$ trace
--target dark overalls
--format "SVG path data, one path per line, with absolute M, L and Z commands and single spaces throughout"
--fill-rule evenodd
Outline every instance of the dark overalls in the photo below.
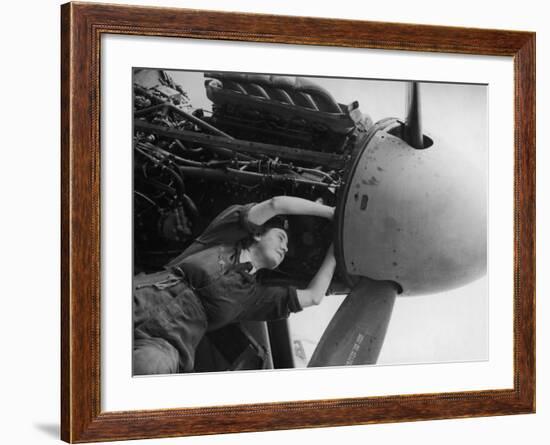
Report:
M 289 317 L 290 312 L 297 312 L 302 309 L 298 301 L 296 290 L 293 286 L 265 286 L 257 283 L 255 275 L 248 273 L 252 267 L 251 263 L 239 263 L 242 241 L 260 232 L 262 228 L 248 221 L 248 211 L 254 204 L 231 206 L 215 218 L 202 235 L 185 251 L 166 266 L 166 270 L 152 274 L 141 274 L 134 278 L 134 318 L 133 375 L 162 374 L 193 371 L 195 350 L 206 331 L 218 329 L 230 323 L 248 320 L 266 321 Z

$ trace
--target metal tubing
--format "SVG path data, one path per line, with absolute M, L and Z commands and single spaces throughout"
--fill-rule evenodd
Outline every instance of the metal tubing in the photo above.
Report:
M 243 171 L 230 168 L 224 170 L 196 167 L 180 166 L 179 169 L 184 176 L 209 178 L 208 179 L 219 181 L 228 181 L 237 179 L 241 182 L 249 184 L 256 184 L 263 181 L 284 182 L 310 186 L 321 187 L 325 188 L 332 187 L 337 187 L 337 185 L 318 182 L 297 178 L 291 176 L 276 174 L 272 174 L 268 175 L 260 173 Z
M 230 139 L 234 139 L 233 137 L 201 119 L 173 105 L 168 103 L 152 106 L 141 110 L 134 113 L 134 117 L 140 117 L 147 114 L 160 109 L 170 110 L 185 117 L 187 120 L 191 121 L 204 129 L 209 130 L 210 132 L 219 136 L 225 137 Z
M 140 120 L 134 121 L 134 127 L 139 130 L 148 131 L 164 137 L 184 140 L 202 144 L 227 154 L 228 151 L 233 156 L 246 157 L 247 160 L 255 159 L 243 153 L 268 156 L 311 163 L 317 165 L 322 165 L 334 169 L 343 168 L 347 159 L 345 156 L 336 154 L 319 152 L 292 147 L 248 141 L 236 139 L 231 140 L 229 139 L 197 132 L 167 128 Z

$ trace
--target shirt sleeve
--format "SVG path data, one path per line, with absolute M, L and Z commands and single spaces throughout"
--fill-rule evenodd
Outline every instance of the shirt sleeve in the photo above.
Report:
M 293 286 L 266 286 L 258 285 L 255 292 L 254 304 L 241 313 L 239 317 L 239 321 L 269 321 L 287 318 L 292 313 L 301 311 L 302 309 L 297 296 L 297 289 Z
M 230 243 L 239 241 L 250 236 L 261 233 L 261 226 L 252 223 L 248 218 L 248 214 L 250 210 L 256 203 L 252 203 L 244 205 L 232 205 L 217 216 L 197 239 L 198 242 L 209 245 L 224 243 Z
M 252 223 L 248 218 L 248 214 L 250 210 L 256 203 L 251 203 L 243 205 L 232 205 L 218 215 L 184 252 L 169 262 L 167 267 L 175 265 L 188 256 L 212 246 L 223 244 L 231 244 L 236 243 L 251 236 L 262 233 L 262 226 Z

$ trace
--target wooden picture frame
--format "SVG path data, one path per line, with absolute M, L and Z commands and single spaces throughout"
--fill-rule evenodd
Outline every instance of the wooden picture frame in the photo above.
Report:
M 61 54 L 62 166 L 61 191 L 62 204 L 61 285 L 61 438 L 70 443 L 330 426 L 528 413 L 535 412 L 535 33 L 524 32 L 296 17 L 83 3 L 67 3 L 61 7 Z M 122 412 L 102 412 L 100 400 L 100 180 L 100 39 L 103 34 L 118 34 L 259 42 L 485 55 L 511 56 L 514 62 L 514 133 L 515 145 L 514 204 L 514 388 L 510 389 L 307 401 Z

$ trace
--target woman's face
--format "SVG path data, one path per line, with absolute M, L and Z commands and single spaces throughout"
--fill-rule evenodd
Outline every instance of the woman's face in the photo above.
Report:
M 261 254 L 266 268 L 273 269 L 275 268 L 283 261 L 288 250 L 288 236 L 284 229 L 277 228 L 271 228 L 263 234 L 256 238 L 258 252 Z

